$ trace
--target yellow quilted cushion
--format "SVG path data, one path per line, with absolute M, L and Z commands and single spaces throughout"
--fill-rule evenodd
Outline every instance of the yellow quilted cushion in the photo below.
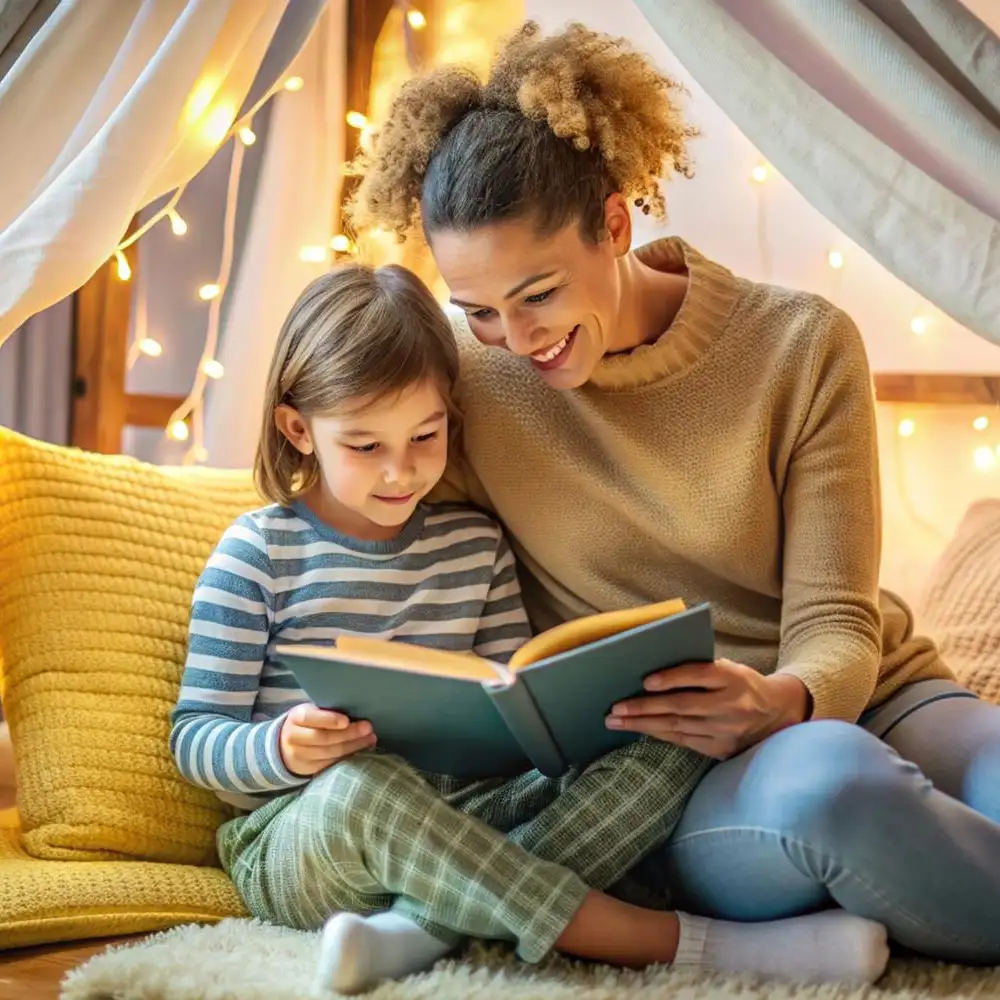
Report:
M 169 714 L 175 702 L 184 658 L 189 607 L 196 579 L 215 543 L 235 515 L 260 504 L 249 473 L 192 468 L 164 469 L 121 456 L 103 456 L 41 443 L 0 428 L 0 688 L 14 746 L 23 847 L 37 859 L 81 861 L 131 859 L 196 865 L 215 863 L 214 832 L 229 813 L 214 795 L 182 780 L 168 751 Z
M 190 922 L 213 923 L 227 916 L 246 916 L 234 887 L 221 870 L 205 867 L 137 862 L 60 862 L 39 860 L 30 856 L 20 843 L 16 809 L 0 812 L 0 949 L 99 937 L 156 932 L 177 924 Z

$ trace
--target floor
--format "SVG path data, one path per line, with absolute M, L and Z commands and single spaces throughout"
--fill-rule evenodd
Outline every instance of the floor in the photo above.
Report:
M 0 952 L 0 1000 L 58 1000 L 60 982 L 67 971 L 106 949 L 109 945 L 131 939 L 119 938 L 65 946 L 48 946 L 4 952 Z

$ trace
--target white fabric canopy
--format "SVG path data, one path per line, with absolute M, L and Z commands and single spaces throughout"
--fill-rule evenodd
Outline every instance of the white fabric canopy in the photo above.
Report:
M 319 0 L 185 0 L 61 0 L 0 81 L 0 345 L 25 319 L 80 287 L 112 253 L 137 210 L 186 182 L 208 162 L 238 116 L 252 110 L 245 104 L 250 91 L 268 93 L 302 45 L 303 31 L 289 30 L 287 51 L 269 53 L 269 75 L 260 69 L 285 12 L 309 29 L 324 4 Z
M 649 22 L 700 85 L 791 184 L 846 235 L 907 284 L 972 331 L 1000 344 L 1000 38 L 960 0 L 678 0 L 635 0 Z M 997 27 L 1000 23 L 1000 2 L 988 0 L 974 6 Z

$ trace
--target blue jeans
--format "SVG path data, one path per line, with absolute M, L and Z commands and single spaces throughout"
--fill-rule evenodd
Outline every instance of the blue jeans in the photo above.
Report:
M 717 766 L 696 789 L 670 842 L 641 866 L 643 873 L 666 879 L 672 903 L 695 914 L 740 921 L 772 920 L 836 905 L 884 924 L 896 942 L 929 957 L 972 964 L 1000 964 L 1000 707 L 985 702 L 950 681 L 925 681 L 906 687 L 855 725 L 822 720 L 783 730 L 748 751 Z

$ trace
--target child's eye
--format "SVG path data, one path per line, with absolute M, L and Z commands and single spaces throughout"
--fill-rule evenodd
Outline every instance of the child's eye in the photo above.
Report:
M 377 450 L 378 446 L 378 443 L 371 443 L 359 446 L 347 446 L 352 450 L 358 453 L 365 454 L 370 454 Z
M 556 289 L 551 289 L 538 293 L 525 297 L 525 302 L 533 304 L 537 304 L 545 301 L 551 297 L 555 293 Z
M 438 436 L 439 431 L 434 431 L 413 437 L 413 440 L 417 443 L 424 443 L 435 440 Z

